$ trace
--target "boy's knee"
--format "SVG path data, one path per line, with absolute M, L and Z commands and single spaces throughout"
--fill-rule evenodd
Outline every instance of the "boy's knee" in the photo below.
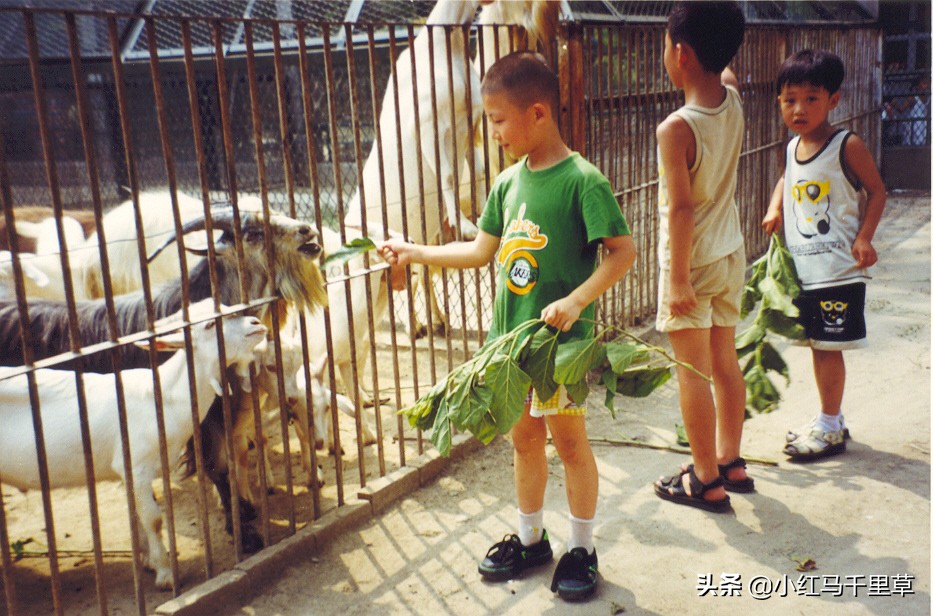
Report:
M 554 436 L 553 441 L 558 454 L 565 466 L 572 466 L 587 462 L 594 457 L 588 441 L 584 438 L 566 437 L 560 438 Z

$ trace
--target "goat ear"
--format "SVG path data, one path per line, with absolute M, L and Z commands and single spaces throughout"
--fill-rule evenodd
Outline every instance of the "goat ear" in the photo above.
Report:
M 156 351 L 162 352 L 167 351 L 173 351 L 184 347 L 185 343 L 183 332 L 177 332 L 173 332 L 159 336 L 152 341 L 152 345 Z M 148 350 L 150 347 L 150 340 L 142 340 L 134 343 L 138 347 Z

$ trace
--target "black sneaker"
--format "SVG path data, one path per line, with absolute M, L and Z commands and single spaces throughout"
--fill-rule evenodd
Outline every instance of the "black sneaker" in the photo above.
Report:
M 561 598 L 570 601 L 586 599 L 595 591 L 597 583 L 598 561 L 595 548 L 591 555 L 583 547 L 577 547 L 565 554 L 560 560 L 555 570 L 551 586 L 551 592 L 556 591 Z
M 505 535 L 503 540 L 493 545 L 488 551 L 486 556 L 478 567 L 479 573 L 486 579 L 496 581 L 511 579 L 521 574 L 525 569 L 542 565 L 552 561 L 553 555 L 546 530 L 545 530 L 540 541 L 529 546 L 523 545 L 516 534 Z

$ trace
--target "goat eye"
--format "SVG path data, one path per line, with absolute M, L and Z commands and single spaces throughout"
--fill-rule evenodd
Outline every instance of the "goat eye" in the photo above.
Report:
M 246 232 L 244 237 L 245 241 L 253 243 L 262 241 L 263 237 L 263 232 L 260 230 L 250 230 Z

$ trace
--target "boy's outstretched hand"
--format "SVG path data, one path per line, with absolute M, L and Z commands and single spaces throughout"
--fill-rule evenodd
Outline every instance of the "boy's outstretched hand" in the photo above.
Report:
M 400 240 L 387 240 L 378 245 L 377 249 L 382 257 L 390 266 L 403 268 L 411 263 L 411 258 L 410 250 L 413 244 Z

